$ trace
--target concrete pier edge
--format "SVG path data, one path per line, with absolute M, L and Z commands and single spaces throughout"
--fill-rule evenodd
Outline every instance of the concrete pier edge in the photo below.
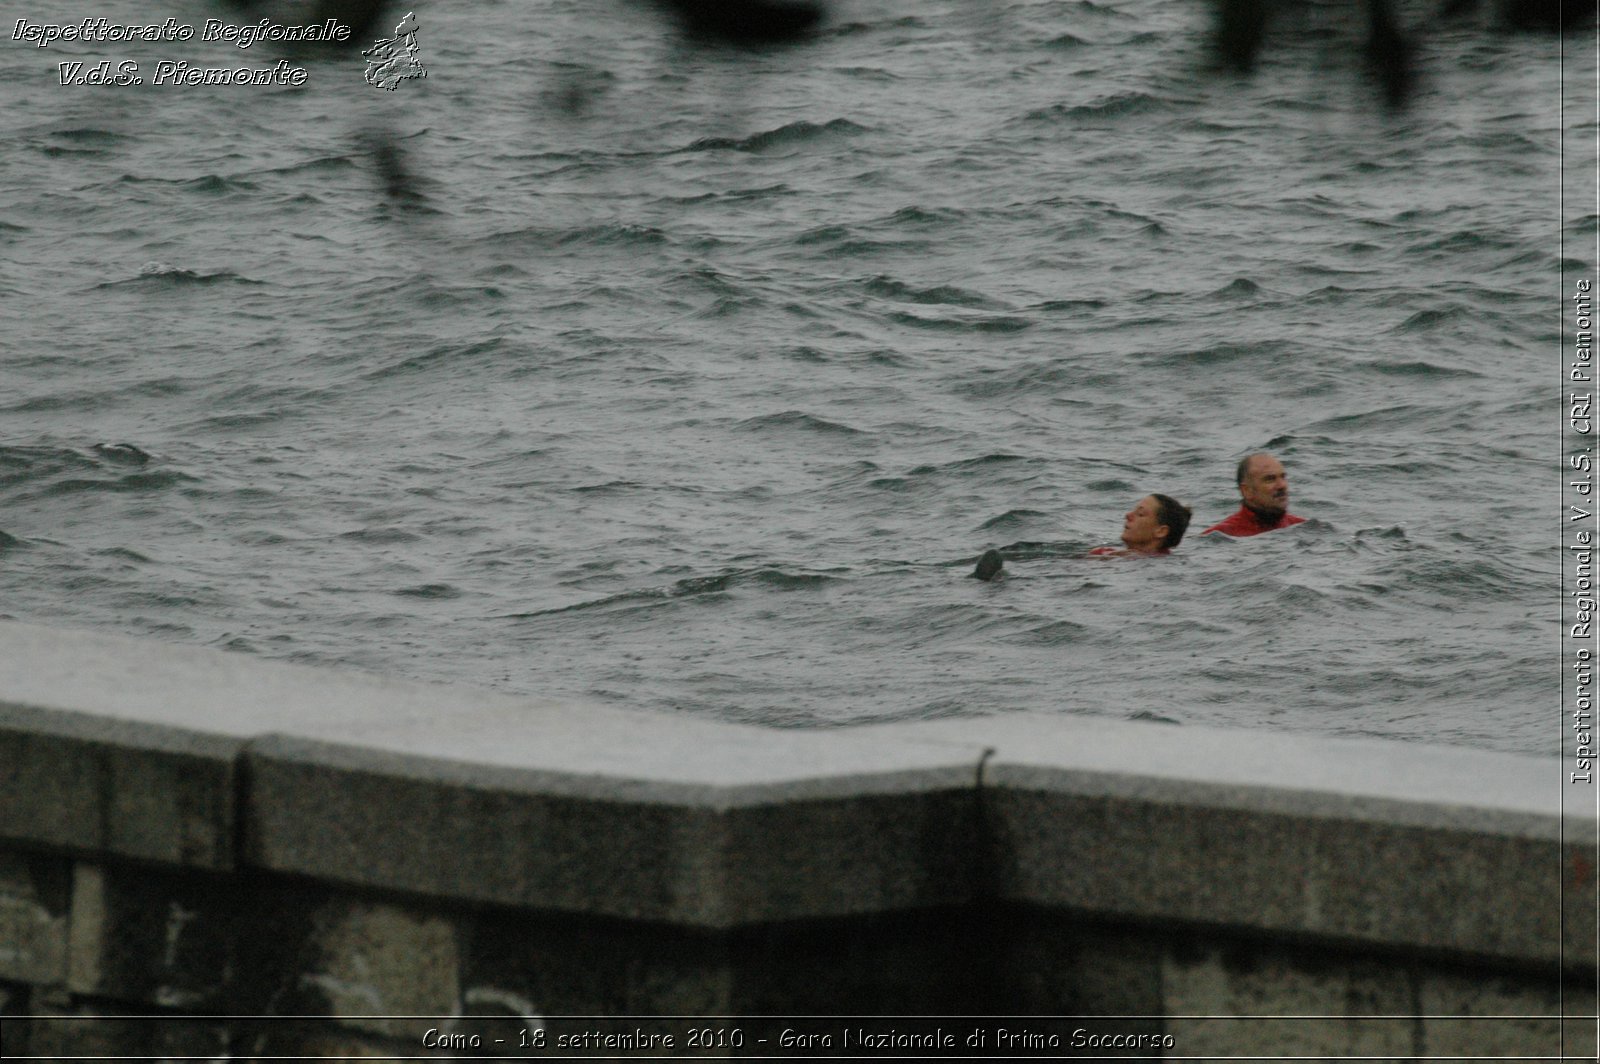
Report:
M 1052 919 L 1280 942 L 1378 956 L 1593 981 L 1595 966 L 1595 811 L 1563 806 L 1560 760 L 1378 740 L 1244 732 L 1043 713 L 823 730 L 781 730 L 407 683 L 118 637 L 0 622 L 0 857 L 25 865 L 58 853 L 78 863 L 75 902 L 139 866 L 216 879 L 263 874 L 369 896 L 473 906 L 716 935 L 766 927 L 1001 907 L 1057 914 Z M 0 979 L 48 985 L 65 970 L 47 947 L 0 941 L 0 956 L 35 956 L 34 966 L 0 963 Z M 47 926 L 52 907 L 39 900 L 29 926 Z

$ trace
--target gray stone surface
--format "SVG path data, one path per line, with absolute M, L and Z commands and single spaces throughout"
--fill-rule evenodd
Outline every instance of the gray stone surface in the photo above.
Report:
M 657 778 L 591 775 L 556 770 L 534 722 L 506 732 L 495 765 L 389 753 L 382 750 L 275 737 L 253 744 L 248 757 L 252 802 L 247 832 L 250 861 L 260 867 L 343 882 L 548 910 L 658 920 L 715 928 L 760 921 L 883 911 L 957 903 L 972 899 L 978 862 L 973 765 L 947 750 L 890 744 L 863 753 L 844 732 L 773 736 L 769 747 L 739 728 L 718 747 L 703 743 L 680 752 L 664 750 L 647 728 L 596 742 L 613 745 L 606 758 L 658 756 Z M 740 781 L 720 786 L 669 778 L 692 775 L 697 764 L 710 776 Z M 444 726 L 424 749 L 454 752 Z M 511 750 L 521 745 L 531 767 L 510 768 Z
M 122 1002 L 141 1009 L 253 1014 L 291 1003 L 313 954 L 313 916 L 328 899 L 323 892 L 282 883 L 251 881 L 153 865 L 81 862 L 74 868 L 67 989 L 88 997 Z
M 315 996 L 322 1005 L 315 1012 L 338 1019 L 342 1025 L 379 1035 L 418 1038 L 461 1009 L 459 928 L 455 920 L 443 915 L 388 904 L 343 900 L 326 903 L 313 915 L 312 958 L 300 978 L 301 989 Z
M 1412 975 L 1405 967 L 1389 964 L 1292 958 L 1282 953 L 1237 948 L 1231 949 L 1205 948 L 1190 954 L 1169 951 L 1163 970 L 1163 1013 L 1167 1016 L 1166 1029 L 1174 1038 L 1173 1056 L 1309 1057 L 1333 1061 L 1363 1058 L 1398 1060 L 1419 1055 L 1421 1021 L 1411 1017 L 1415 1001 Z
M 61 993 L 36 994 L 28 1027 L 27 1053 L 46 1060 L 77 1061 L 98 1058 L 157 1061 L 178 1058 L 202 1060 L 229 1059 L 233 1038 L 225 1022 L 194 1017 L 151 1017 L 146 1010 L 132 1010 L 137 1016 L 110 1003 L 83 1001 Z
M 1574 980 L 1564 989 L 1555 977 L 1492 975 L 1480 972 L 1427 972 L 1419 980 L 1417 1011 L 1426 1018 L 1421 1022 L 1420 1053 L 1435 1057 L 1495 1058 L 1537 1056 L 1597 1059 L 1594 984 Z M 1560 1017 L 1585 1017 L 1565 1024 L 1565 1045 Z
M 907 738 L 989 743 L 995 751 L 983 765 L 984 804 L 996 851 L 996 891 L 1003 897 L 1140 920 L 1171 920 L 1370 942 L 1593 970 L 1595 933 L 1594 822 L 1561 807 L 1560 762 L 1471 750 L 1028 715 L 1001 719 L 905 725 Z
M 396 683 L 357 673 L 309 669 L 207 650 L 0 622 L 0 838 L 203 867 L 228 868 L 234 856 L 236 761 L 248 738 L 273 733 L 348 735 L 416 720 L 440 723 L 482 712 L 517 717 L 560 710 L 549 703 L 515 700 L 480 691 Z M 615 722 L 628 715 L 607 710 Z
M 1157 936 L 1141 934 L 1129 927 L 1112 928 L 1088 926 L 1046 912 L 1015 915 L 999 932 L 1003 942 L 998 951 L 996 968 L 1010 977 L 1007 993 L 1019 1015 L 1109 1016 L 1152 1016 L 1160 1014 L 1163 953 Z
M 30 990 L 26 984 L 14 984 L 0 983 L 0 1058 L 22 1057 L 28 1054 L 30 1021 L 26 1019 L 30 1012 Z
M 44 855 L 26 855 L 0 851 L 0 978 L 38 985 L 57 985 L 65 981 L 67 962 L 68 910 L 71 881 L 71 862 L 64 858 Z
M 231 865 L 234 845 L 234 767 L 240 744 L 209 734 L 129 720 L 112 720 L 63 711 L 22 706 L 8 701 L 0 687 L 0 839 L 222 869 Z
M 1132 921 L 1188 923 L 1541 964 L 1592 965 L 1596 852 L 1593 810 L 1563 808 L 1557 763 L 1462 749 L 1108 721 L 1040 714 L 818 732 L 777 731 L 298 668 L 237 655 L 0 623 L 0 839 L 207 869 L 246 868 L 461 900 L 722 929 L 786 920 L 924 909 L 995 898 Z
M 465 898 L 723 925 L 754 919 L 937 904 L 969 896 L 971 795 L 979 749 L 882 740 L 865 746 L 844 733 L 782 732 L 684 718 L 499 696 L 488 692 L 394 683 L 363 675 L 306 669 L 206 651 L 0 622 L 0 834 L 16 840 L 206 867 L 229 867 L 240 848 L 235 825 L 250 824 L 249 860 L 264 868 Z M 250 769 L 248 810 L 233 808 L 243 761 Z
M 983 776 L 987 786 L 1026 786 L 1034 779 L 1059 787 L 1070 772 L 1083 793 L 1167 799 L 1191 796 L 1212 805 L 1337 817 L 1382 819 L 1399 824 L 1555 837 L 1563 810 L 1560 761 L 1460 747 L 1270 731 L 1249 731 L 1124 721 L 1061 714 L 1021 713 L 1000 717 L 952 719 L 857 729 L 864 736 L 890 731 L 905 739 L 992 748 Z M 1595 835 L 1594 792 L 1587 792 L 1588 805 L 1574 798 L 1566 811 L 1573 831 Z
M 996 948 L 989 967 L 999 986 L 990 1010 L 1029 1018 L 1024 1023 L 1032 1030 L 1056 1033 L 1066 1046 L 1085 1054 L 1091 1047 L 1078 1044 L 1089 1037 L 1144 1036 L 1146 1051 L 1141 1053 L 1137 1043 L 1103 1043 L 1097 1047 L 1107 1054 L 1144 1059 L 1160 1059 L 1160 1037 L 1166 1032 L 1162 1009 L 1163 950 L 1171 935 L 1132 926 L 1109 926 L 1082 921 L 1061 913 L 1009 907 L 993 927 Z

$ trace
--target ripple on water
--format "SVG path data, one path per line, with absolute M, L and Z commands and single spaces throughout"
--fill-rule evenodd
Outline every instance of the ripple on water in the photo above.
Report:
M 766 152 L 856 136 L 866 132 L 865 128 L 846 119 L 839 118 L 820 124 L 802 120 L 741 138 L 709 137 L 696 140 L 683 150 L 693 152 L 726 150 L 744 152 Z

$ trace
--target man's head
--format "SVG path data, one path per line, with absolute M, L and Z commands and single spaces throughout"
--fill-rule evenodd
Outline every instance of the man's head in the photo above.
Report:
M 1121 539 L 1124 545 L 1131 550 L 1146 552 L 1171 549 L 1181 541 L 1190 520 L 1191 510 L 1167 495 L 1155 494 L 1141 499 L 1126 515 Z
M 1242 459 L 1237 468 L 1237 482 L 1244 506 L 1266 521 L 1277 521 L 1288 511 L 1289 493 L 1286 471 L 1280 462 L 1265 453 L 1253 453 Z

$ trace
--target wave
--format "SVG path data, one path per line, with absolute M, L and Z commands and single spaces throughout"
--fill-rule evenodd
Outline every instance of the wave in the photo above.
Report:
M 40 486 L 42 495 L 70 494 L 85 491 L 138 491 L 157 490 L 176 484 L 196 481 L 195 477 L 172 470 L 144 471 L 155 458 L 134 444 L 95 444 L 86 452 L 66 447 L 46 446 L 0 446 L 0 488 Z M 104 480 L 95 478 L 106 473 Z
M 1382 375 L 1411 378 L 1473 378 L 1482 377 L 1480 373 L 1467 369 L 1440 365 L 1418 360 L 1399 362 L 1383 362 L 1367 363 L 1361 367 Z
M 1085 375 L 1081 367 L 1056 360 L 1043 363 L 1019 366 L 1003 370 L 978 370 L 979 379 L 959 382 L 953 391 L 976 398 L 992 398 L 1021 393 L 1028 393 L 1042 389 L 1054 394 L 1071 394 L 1071 390 L 1084 383 Z
M 457 598 L 462 595 L 462 591 L 453 585 L 444 583 L 434 583 L 398 589 L 392 593 L 398 596 L 413 598 L 436 600 L 444 600 Z
M 1139 710 L 1128 714 L 1127 719 L 1131 721 L 1142 721 L 1181 726 L 1182 722 L 1177 719 L 1159 714 L 1148 710 Z
M 340 539 L 375 545 L 382 545 L 417 542 L 422 538 L 418 534 L 394 527 L 373 527 L 354 530 L 340 534 Z
M 1403 405 L 1331 417 L 1317 421 L 1306 427 L 1320 431 L 1335 430 L 1330 434 L 1337 439 L 1349 439 L 1349 433 L 1344 430 L 1375 428 L 1414 428 L 1420 424 L 1423 417 L 1439 411 L 1413 404 Z
M 1090 626 L 1063 619 L 1056 619 L 1041 623 L 1005 638 L 1005 642 L 1044 648 L 1057 647 L 1079 642 L 1093 630 Z
M 39 494 L 43 497 L 50 497 L 99 492 L 126 493 L 159 492 L 182 484 L 198 482 L 199 478 L 174 470 L 156 470 L 156 471 L 132 473 L 103 479 L 71 478 L 57 481 L 46 486 Z
M 734 569 L 708 576 L 683 578 L 663 586 L 635 589 L 553 608 L 503 615 L 503 619 L 522 620 L 551 617 L 577 612 L 650 607 L 677 600 L 719 596 L 736 588 L 748 586 L 768 588 L 780 591 L 802 591 L 815 590 L 840 582 L 843 578 L 827 573 L 808 571 L 791 571 L 771 566 L 755 568 Z
M 1030 123 L 1049 123 L 1064 122 L 1075 125 L 1119 120 L 1125 118 L 1166 112 L 1171 110 L 1170 102 L 1148 93 L 1130 92 L 1100 98 L 1090 103 L 1077 105 L 1057 104 L 1027 112 L 1020 121 Z
M 463 344 L 448 344 L 397 361 L 362 374 L 362 379 L 372 381 L 384 381 L 429 371 L 437 367 L 445 367 L 451 372 L 457 372 L 466 364 L 499 354 L 506 345 L 503 339 L 497 337 L 486 340 Z
M 920 329 L 958 333 L 968 332 L 983 333 L 1013 333 L 1032 328 L 1035 323 L 1031 318 L 1013 315 L 955 317 L 945 316 L 925 316 L 906 311 L 896 311 L 885 315 L 890 321 Z
M 883 298 L 918 304 L 951 305 L 988 309 L 1007 309 L 1007 305 L 977 292 L 949 285 L 919 288 L 885 275 L 877 275 L 865 281 L 862 286 L 868 293 Z
M 264 169 L 258 173 L 281 175 L 334 172 L 358 167 L 354 157 L 346 155 L 333 155 L 318 157 L 280 167 Z
M 129 139 L 126 135 L 107 130 L 90 127 L 76 127 L 67 129 L 52 131 L 50 135 L 76 143 L 85 143 L 109 146 L 119 144 Z
M 548 249 L 578 246 L 591 247 L 659 247 L 670 243 L 671 239 L 664 231 L 650 226 L 625 223 L 607 223 L 567 229 L 553 229 L 534 226 L 492 234 L 481 239 L 480 243 L 492 246 L 530 247 Z
M 1261 294 L 1263 290 L 1259 284 L 1247 278 L 1241 277 L 1235 279 L 1227 285 L 1208 293 L 1206 298 L 1224 300 L 1253 297 Z
M 988 531 L 998 529 L 1010 529 L 1031 523 L 1032 519 L 1039 518 L 1050 518 L 1054 516 L 1043 511 L 1021 508 L 1010 510 L 987 520 L 977 527 L 979 531 Z
M 168 185 L 209 195 L 223 195 L 234 192 L 252 192 L 257 190 L 257 184 L 240 177 L 233 177 L 216 174 L 208 174 L 195 177 L 161 177 L 133 174 L 123 174 L 116 180 L 121 184 L 153 184 Z
M 735 428 L 748 431 L 764 431 L 770 429 L 796 429 L 807 432 L 846 435 L 866 435 L 866 431 L 838 422 L 831 421 L 797 410 L 789 410 L 778 413 L 747 418 L 737 423 Z
M 151 462 L 151 455 L 132 444 L 123 443 L 121 444 L 95 444 L 91 449 L 109 461 L 124 465 L 143 466 Z
M 841 118 L 820 124 L 802 120 L 740 138 L 718 137 L 701 138 L 691 143 L 682 151 L 693 152 L 724 150 L 747 152 L 763 152 L 778 148 L 795 146 L 842 137 L 854 136 L 867 131 L 865 127 Z
M 1402 333 L 1422 331 L 1469 316 L 1468 312 L 1459 307 L 1438 309 L 1429 309 L 1414 313 L 1399 325 L 1394 327 L 1392 331 Z
M 972 458 L 958 460 L 937 465 L 920 465 L 910 470 L 911 474 L 920 476 L 936 473 L 959 471 L 987 470 L 998 465 L 1013 463 L 1038 463 L 1040 459 L 1020 455 L 1001 452 L 996 452 Z
M 1448 234 L 1414 244 L 1411 250 L 1418 252 L 1439 252 L 1452 254 L 1477 250 L 1502 249 L 1517 247 L 1518 243 L 1496 234 L 1466 230 L 1459 230 Z
M 222 270 L 210 273 L 204 273 L 157 262 L 150 262 L 141 267 L 138 276 L 115 281 L 105 282 L 93 287 L 97 290 L 124 288 L 178 288 L 233 284 L 248 285 L 260 285 L 265 283 L 245 277 L 230 270 Z
M 1158 364 L 1170 366 L 1212 366 L 1238 362 L 1261 361 L 1276 365 L 1294 353 L 1294 349 L 1287 341 L 1270 340 L 1251 343 L 1220 343 L 1204 348 L 1166 352 L 1146 356 Z
M 1094 298 L 1084 298 L 1080 299 L 1065 299 L 1049 300 L 1041 303 L 1029 305 L 1026 309 L 1031 311 L 1046 312 L 1103 309 L 1109 305 L 1105 300 Z

